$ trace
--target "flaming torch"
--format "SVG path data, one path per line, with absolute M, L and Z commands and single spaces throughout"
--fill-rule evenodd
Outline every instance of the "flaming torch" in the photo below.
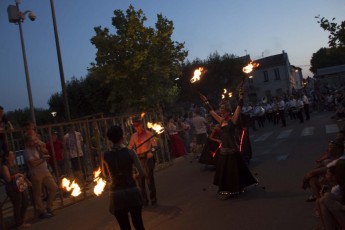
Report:
M 154 133 L 160 134 L 164 132 L 164 127 L 159 124 L 160 123 L 155 123 L 147 122 L 147 127 L 152 129 L 156 132 Z
M 97 195 L 97 196 L 101 195 L 106 185 L 106 181 L 104 180 L 100 177 L 101 171 L 101 170 L 99 167 L 98 170 L 94 171 L 94 180 L 92 181 L 96 182 L 96 184 L 93 190 L 95 195 Z
M 195 82 L 199 81 L 203 74 L 205 74 L 206 70 L 202 67 L 200 67 L 194 71 L 194 75 L 193 76 L 190 80 L 191 83 L 195 83 Z
M 71 183 L 67 178 L 63 178 L 62 181 L 62 187 L 66 189 L 68 192 L 71 191 L 72 191 L 71 195 L 75 197 L 79 196 L 81 194 L 81 190 L 78 184 L 74 181 Z
M 242 71 L 247 74 L 250 74 L 253 70 L 259 66 L 259 63 L 257 63 L 253 61 L 251 61 L 247 66 L 243 67 Z M 242 88 L 243 85 L 245 80 L 245 77 L 244 77 L 241 82 L 239 87 Z M 253 76 L 249 75 L 248 79 L 249 78 L 253 78 Z

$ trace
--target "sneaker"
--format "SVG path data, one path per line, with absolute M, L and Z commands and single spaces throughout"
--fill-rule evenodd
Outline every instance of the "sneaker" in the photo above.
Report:
M 44 214 L 43 212 L 40 216 L 39 215 L 40 219 L 45 219 L 53 217 L 53 215 L 47 212 L 46 212 Z

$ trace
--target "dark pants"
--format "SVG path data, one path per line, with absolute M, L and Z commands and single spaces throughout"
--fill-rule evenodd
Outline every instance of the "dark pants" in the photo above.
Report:
M 24 222 L 25 214 L 27 209 L 28 203 L 27 197 L 25 191 L 23 192 L 16 191 L 13 185 L 11 184 L 7 185 L 6 186 L 6 192 L 10 199 L 12 203 L 14 216 L 15 224 L 17 227 L 23 224 Z
M 155 159 L 153 158 L 148 159 L 144 158 L 145 159 L 140 159 L 141 164 L 145 172 L 146 176 L 138 180 L 139 184 L 139 185 L 141 192 L 141 193 L 143 200 L 143 204 L 146 205 L 148 204 L 148 198 L 146 188 L 146 182 L 149 190 L 149 194 L 150 198 L 152 204 L 157 202 L 156 194 L 156 190 L 154 177 Z
M 282 126 L 285 127 L 286 125 L 285 115 L 285 111 L 283 110 L 279 110 L 279 118 L 280 118 L 282 122 Z
M 145 229 L 143 223 L 141 212 L 141 206 L 137 206 L 127 209 L 119 210 L 114 212 L 114 216 L 115 216 L 120 226 L 121 230 L 130 230 L 131 228 L 128 213 L 130 213 L 133 225 L 134 226 L 136 230 L 143 230 Z
M 306 120 L 309 120 L 310 118 L 309 108 L 309 104 L 304 104 L 304 111 L 306 116 Z

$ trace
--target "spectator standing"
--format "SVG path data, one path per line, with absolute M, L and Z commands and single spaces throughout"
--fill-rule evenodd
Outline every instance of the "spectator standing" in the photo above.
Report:
M 309 100 L 307 96 L 305 95 L 307 94 L 303 94 L 302 99 L 304 106 L 304 111 L 306 118 L 306 120 L 310 120 L 309 105 Z
M 64 142 L 63 142 L 66 149 L 68 155 L 70 159 L 74 176 L 83 184 L 85 177 L 85 173 L 84 160 L 83 156 L 84 156 L 82 147 L 83 145 L 83 138 L 81 134 L 81 133 L 76 131 L 73 126 L 70 126 L 69 131 L 69 132 L 65 134 L 64 138 Z
M 47 149 L 50 156 L 49 161 L 49 163 L 53 170 L 57 178 L 62 177 L 60 176 L 64 174 L 64 168 L 63 149 L 63 143 L 58 138 L 58 133 L 55 131 L 54 130 L 51 134 L 51 140 L 47 141 L 46 144 L 46 149 Z M 55 165 L 55 160 L 56 162 L 56 168 Z
M 182 156 L 186 154 L 186 150 L 185 149 L 184 144 L 179 134 L 177 129 L 177 125 L 175 123 L 173 118 L 171 116 L 167 124 L 167 130 L 169 135 L 170 145 L 171 143 L 172 155 L 173 153 L 174 157 L 178 157 Z
M 26 228 L 32 226 L 29 224 L 24 222 L 25 220 L 25 216 L 27 209 L 28 205 L 28 201 L 26 191 L 27 185 L 32 186 L 31 182 L 27 179 L 25 175 L 20 172 L 15 162 L 15 153 L 11 151 L 5 151 L 2 161 L 3 166 L 2 167 L 2 175 L 6 183 L 5 186 L 6 193 L 10 199 L 12 203 L 15 223 L 15 227 L 19 229 Z
M 41 147 L 39 141 L 37 137 L 33 135 L 25 135 L 25 148 L 24 153 L 26 161 L 27 161 L 30 174 L 30 178 L 32 183 L 33 196 L 38 213 L 40 218 L 49 218 L 53 216 L 52 211 L 52 207 L 58 187 L 55 181 L 48 168 L 47 161 L 50 156 L 40 151 Z M 45 209 L 44 206 L 41 195 L 42 195 L 42 189 L 43 185 L 46 188 L 48 195 Z
M 193 157 L 199 157 L 205 144 L 207 140 L 207 120 L 203 117 L 201 115 L 201 111 L 198 107 L 196 110 L 195 108 L 195 115 L 192 119 L 192 122 L 195 129 L 196 140 L 197 148 L 197 153 L 198 155 Z

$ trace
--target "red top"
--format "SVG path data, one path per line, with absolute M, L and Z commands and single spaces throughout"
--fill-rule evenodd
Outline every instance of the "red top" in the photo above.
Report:
M 63 160 L 63 143 L 61 141 L 57 140 L 58 141 L 53 142 L 54 149 L 56 160 L 61 161 L 59 160 Z M 51 157 L 49 160 L 50 163 L 53 163 L 54 161 L 53 153 L 50 142 L 49 140 L 46 144 L 46 147 Z

